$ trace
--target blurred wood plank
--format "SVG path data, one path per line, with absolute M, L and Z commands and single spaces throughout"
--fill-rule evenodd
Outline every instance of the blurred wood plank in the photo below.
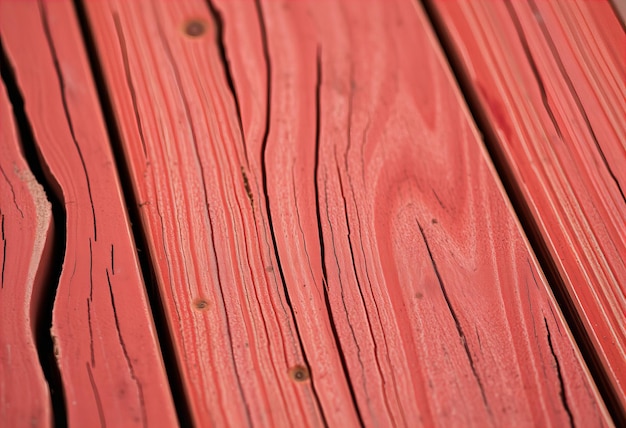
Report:
M 410 0 L 317 2 L 164 0 L 156 1 L 87 0 L 86 7 L 128 163 L 192 415 L 197 426 L 238 425 L 365 425 L 611 425 L 610 420 L 493 171 L 422 10 Z
M 66 210 L 67 226 L 65 257 L 54 306 L 52 332 L 64 388 L 68 422 L 72 426 L 176 426 L 176 416 L 129 225 L 122 194 L 82 39 L 71 1 L 1 0 L 0 5 L 0 34 L 25 102 L 25 108 L 39 151 Z
M 50 205 L 43 190 L 30 171 L 22 153 L 11 105 L 4 85 L 0 83 L 0 200 L 0 238 L 2 247 L 0 253 L 0 421 L 8 426 L 28 426 L 51 427 L 52 415 L 49 389 L 40 365 L 35 342 L 37 322 L 41 315 L 39 309 L 50 265 L 51 243 L 54 231 Z
M 626 35 L 608 1 L 532 1 L 516 1 L 432 2 L 447 30 L 485 116 L 493 127 L 498 143 L 496 149 L 518 187 L 526 209 L 545 245 L 547 256 L 552 260 L 607 375 L 623 415 L 626 411 L 626 278 L 626 149 Z

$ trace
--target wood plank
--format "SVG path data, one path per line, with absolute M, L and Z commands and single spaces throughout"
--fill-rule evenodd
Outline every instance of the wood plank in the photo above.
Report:
M 545 281 L 511 211 L 421 9 L 411 0 L 353 2 L 205 1 L 146 1 L 88 0 L 86 6 L 130 168 L 193 419 L 200 426 L 234 424 L 354 425 L 359 420 L 367 425 L 610 425 L 609 418 Z
M 129 225 L 121 190 L 84 47 L 71 1 L 4 1 L 0 3 L 0 34 L 25 102 L 25 109 L 32 126 L 37 146 L 49 171 L 49 180 L 57 186 L 66 211 L 67 227 L 65 257 L 54 306 L 52 331 L 66 399 L 68 423 L 73 426 L 176 426 L 177 420 Z
M 31 173 L 22 153 L 14 117 L 4 84 L 0 84 L 0 177 L 0 237 L 2 244 L 0 255 L 0 421 L 8 426 L 27 426 L 50 427 L 52 422 L 50 392 L 39 362 L 35 341 L 40 304 L 50 265 L 52 236 L 54 232 L 50 205 L 42 188 Z
M 251 424 L 286 426 L 296 423 L 322 425 L 322 403 L 331 421 L 351 427 L 357 423 L 356 411 L 346 403 L 352 402 L 325 308 L 318 305 L 310 325 L 297 328 L 282 282 L 263 208 L 263 198 L 258 195 L 260 183 L 248 170 L 234 105 L 226 82 L 218 48 L 211 37 L 192 38 L 185 35 L 188 18 L 200 18 L 199 30 L 213 34 L 212 17 L 203 1 L 113 2 L 94 1 L 86 3 L 124 144 L 153 260 L 194 422 L 199 426 L 244 426 Z M 317 358 L 325 364 L 316 367 L 316 389 L 308 379 L 307 359 L 303 354 L 301 339 L 315 335 Z
M 498 151 L 519 189 L 527 211 L 543 241 L 573 304 L 609 378 L 622 415 L 626 415 L 626 263 L 626 120 L 626 36 L 608 1 L 533 1 L 432 2 L 446 27 L 479 103 L 496 134 Z

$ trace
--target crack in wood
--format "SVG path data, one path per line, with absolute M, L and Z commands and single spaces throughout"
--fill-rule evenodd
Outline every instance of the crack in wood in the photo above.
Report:
M 12 195 L 14 204 L 21 216 L 21 218 L 24 218 L 24 214 L 22 210 L 18 204 L 17 203 L 16 196 L 13 185 L 6 174 L 3 168 L 0 165 L 0 171 L 2 174 L 5 180 L 9 186 L 10 191 Z
M 137 128 L 141 142 L 144 155 L 147 159 L 148 157 L 146 144 L 143 132 L 143 127 L 137 105 L 137 100 L 136 93 L 130 70 L 128 51 L 123 30 L 120 21 L 119 15 L 114 11 L 112 15 L 116 31 L 123 62 L 126 82 L 131 98 L 135 120 L 137 125 Z
M 87 305 L 88 325 L 89 334 L 90 340 L 90 347 L 91 365 L 94 369 L 95 367 L 95 352 L 93 338 L 93 330 L 91 314 L 91 302 L 90 298 L 87 298 L 86 301 Z
M 44 32 L 45 36 L 53 62 L 59 85 L 62 103 L 64 112 L 71 136 L 80 159 L 84 175 L 90 203 L 91 209 L 94 237 L 94 241 L 97 241 L 97 228 L 94 204 L 89 176 L 82 151 L 76 137 L 72 121 L 67 102 L 67 98 L 65 81 L 60 66 L 56 50 L 50 30 L 46 8 L 45 4 L 42 0 L 38 0 L 38 4 Z
M 3 242 L 3 252 L 1 272 L 0 283 L 0 289 L 4 288 L 5 279 L 6 257 L 7 241 L 5 235 L 5 215 L 1 213 L 1 228 L 0 230 L 1 234 L 1 238 Z
M 136 376 L 134 368 L 130 358 L 122 335 L 116 308 L 115 300 L 108 268 L 105 271 L 109 292 L 111 304 L 113 312 L 115 325 L 118 338 L 125 360 L 129 369 L 130 375 L 137 387 L 143 426 L 147 428 L 147 418 L 143 388 L 140 381 Z
M 101 399 L 98 390 L 97 386 L 94 379 L 93 374 L 89 365 L 89 363 L 86 363 L 86 367 L 89 379 L 96 404 L 97 409 L 101 428 L 106 428 L 106 422 L 104 414 L 104 411 Z
M 234 81 L 231 65 L 228 56 L 225 41 L 224 42 L 225 26 L 222 13 L 215 5 L 213 0 L 204 0 L 213 18 L 216 28 L 215 35 L 218 51 L 227 85 L 235 104 L 238 124 L 242 140 L 245 159 L 248 165 L 248 151 L 246 145 L 246 139 L 243 124 L 239 98 Z
M 263 54 L 266 70 L 266 106 L 265 125 L 261 148 L 261 167 L 263 191 L 265 198 L 265 206 L 272 245 L 282 285 L 286 303 L 289 309 L 291 319 L 295 328 L 296 336 L 304 364 L 307 367 L 312 368 L 305 349 L 285 278 L 284 270 L 281 261 L 272 218 L 272 214 L 267 181 L 267 149 L 271 119 L 271 93 L 272 71 L 267 30 L 262 6 L 260 0 L 255 0 L 255 7 L 257 14 L 259 23 Z M 315 377 L 311 375 L 310 382 L 310 386 L 316 405 L 319 410 L 324 426 L 328 426 L 328 422 L 317 391 L 315 385 Z
M 390 416 L 393 426 L 397 426 L 393 413 L 390 408 L 389 401 L 387 396 L 386 387 L 387 382 L 384 376 L 380 361 L 378 345 L 373 330 L 371 318 L 365 299 L 354 256 L 354 252 L 352 240 L 352 233 L 347 211 L 347 205 L 343 187 L 343 182 L 336 157 L 336 150 L 335 152 L 335 159 L 336 171 L 339 182 L 340 195 L 343 203 L 343 210 L 345 223 L 347 230 L 347 237 L 351 261 L 352 270 L 355 279 L 356 285 L 367 323 L 369 336 L 372 342 L 374 358 L 377 372 L 383 384 L 382 393 L 384 402 L 387 412 Z M 380 320 L 380 313 L 376 304 L 375 300 L 372 295 L 372 300 L 374 304 L 377 315 Z M 383 340 L 386 346 L 386 340 L 383 333 Z M 371 290 L 371 282 L 370 284 L 370 292 Z
M 115 275 L 115 265 L 114 250 L 114 246 L 115 245 L 111 244 L 111 248 L 110 252 L 111 256 L 111 274 L 114 275 Z
M 323 80 L 321 58 L 321 47 L 318 45 L 316 59 L 316 79 L 315 98 L 316 106 L 314 177 L 313 177 L 315 196 L 316 216 L 318 234 L 320 245 L 320 255 L 322 268 L 324 300 L 330 322 L 331 329 L 341 362 L 343 372 L 345 376 L 354 408 L 360 425 L 364 426 L 363 418 L 357 400 L 354 386 L 349 373 L 345 352 L 338 334 L 337 327 L 331 305 L 328 290 L 328 279 L 326 260 L 326 248 L 321 220 L 320 207 L 320 196 L 319 192 L 321 136 L 321 88 Z M 360 364 L 362 373 L 364 373 L 364 368 L 363 363 L 360 357 L 360 350 L 352 324 L 348 322 L 357 351 L 357 359 Z M 329 217 L 327 197 L 327 187 L 325 184 L 326 214 L 331 233 L 331 238 L 334 247 L 334 235 Z M 341 292 L 343 307 L 347 317 L 348 313 L 343 294 L 343 287 Z M 335 253 L 335 258 L 339 274 L 341 270 Z M 367 399 L 369 403 L 369 397 Z
M 224 289 L 221 279 L 221 270 L 217 252 L 215 245 L 215 236 L 213 220 L 209 214 L 209 228 L 211 240 L 211 249 L 215 263 L 215 275 L 222 304 L 223 311 L 226 322 L 225 324 L 230 348 L 230 354 L 237 381 L 238 392 L 241 397 L 246 415 L 247 425 L 251 426 L 252 422 L 249 404 L 243 391 L 243 387 L 241 383 L 241 379 L 234 356 L 233 338 L 231 328 L 231 317 L 228 310 L 223 291 Z
M 559 361 L 554 349 L 553 343 L 552 342 L 550 330 L 546 319 L 544 316 L 544 321 L 547 334 L 547 338 L 549 346 L 549 348 L 555 363 L 555 367 L 560 388 L 559 391 L 559 395 L 561 399 L 563 407 L 568 417 L 569 425 L 575 427 L 573 415 L 569 406 L 565 389 L 564 382 Z
M 253 214 L 255 217 L 254 208 L 254 197 L 252 192 L 251 189 L 248 178 L 245 171 L 244 167 L 242 165 L 241 170 L 241 172 L 244 184 L 244 187 L 248 198 L 253 209 Z
M 545 86 L 540 74 L 535 60 L 532 54 L 522 26 L 510 0 L 505 0 L 505 4 L 513 22 L 515 29 L 524 52 L 536 81 L 540 92 L 542 102 L 547 113 L 561 141 L 563 142 L 564 138 L 553 111 L 549 103 Z
M 348 229 L 348 240 L 354 273 L 356 279 L 359 292 L 364 306 L 371 337 L 374 345 L 374 353 L 379 373 L 384 385 L 387 383 L 384 378 L 379 360 L 378 345 L 374 337 L 371 323 L 370 314 L 365 303 L 363 292 L 358 276 L 355 262 L 351 228 L 348 216 L 347 203 L 345 195 L 343 182 L 338 162 L 336 160 L 337 169 L 337 173 L 340 183 L 340 189 L 343 202 L 346 225 Z M 353 205 L 356 209 L 357 205 L 355 188 L 349 166 L 349 157 L 352 140 L 352 123 L 354 112 L 354 99 L 356 88 L 356 83 L 354 75 L 354 65 L 352 59 L 350 62 L 348 108 L 347 117 L 347 143 L 344 158 L 344 165 Z M 375 309 L 379 327 L 383 330 L 379 306 L 373 294 L 372 286 L 363 243 L 362 224 L 358 208 L 355 212 L 358 228 L 358 241 L 362 256 L 366 280 L 369 287 L 372 302 Z M 397 426 L 393 413 L 390 410 L 386 389 L 383 389 L 383 394 L 385 405 L 392 420 L 393 425 Z M 392 386 L 397 399 L 399 398 L 396 377 L 393 369 L 391 375 L 393 379 Z M 400 405 L 400 415 L 405 426 L 407 425 L 404 409 Z M 384 346 L 387 351 L 389 348 L 386 336 L 383 331 L 382 335 Z M 388 352 L 382 353 L 386 358 L 387 364 L 392 367 Z M 361 169 L 365 169 L 364 161 L 361 156 Z M 369 121 L 363 135 L 363 145 L 365 133 L 370 124 Z M 362 182 L 366 183 L 364 177 Z
M 90 281 L 89 296 L 89 301 L 93 301 L 93 252 L 92 241 L 90 237 L 89 240 L 89 277 Z
M 423 229 L 418 220 L 416 222 L 423 240 L 435 274 L 437 279 L 445 301 L 455 324 L 458 335 L 463 346 L 471 369 L 480 391 L 484 405 L 491 420 L 493 417 L 492 412 L 487 400 L 486 394 L 480 377 L 477 370 L 465 335 L 462 326 L 454 308 L 451 303 L 445 286 L 431 250 L 430 246 Z
M 561 57 L 552 37 L 549 32 L 543 19 L 537 19 L 537 22 L 553 56 L 557 64 L 559 70 L 571 94 L 587 128 L 604 165 L 616 186 L 621 196 L 622 200 L 626 203 L 626 198 L 618 180 L 611 168 L 590 122 L 588 115 L 583 106 L 579 95 L 575 88 L 569 75 L 564 65 Z M 535 0 L 529 0 L 529 5 L 535 16 L 541 16 Z

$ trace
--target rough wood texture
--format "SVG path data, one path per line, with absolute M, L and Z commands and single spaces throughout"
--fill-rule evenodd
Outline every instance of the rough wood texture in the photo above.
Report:
M 176 417 L 128 222 L 121 191 L 76 18 L 70 1 L 19 1 L 1 0 L 0 5 L 0 29 L 3 43 L 15 72 L 36 141 L 49 172 L 49 179 L 57 186 L 66 211 L 67 229 L 65 258 L 55 301 L 52 331 L 65 392 L 68 422 L 72 426 L 174 426 Z
M 1 269 L 0 280 L 0 421 L 7 426 L 27 426 L 50 427 L 52 420 L 49 390 L 40 365 L 35 344 L 37 318 L 41 316 L 39 312 L 42 292 L 48 272 L 53 228 L 50 205 L 43 190 L 33 176 L 22 154 L 11 107 L 4 85 L 0 84 L 0 185 L 0 262 Z
M 608 1 L 512 1 L 432 2 L 440 14 L 488 121 L 495 129 L 500 151 L 533 219 L 573 303 L 610 379 L 617 398 L 626 413 L 626 251 L 626 84 L 626 36 Z
M 87 0 L 86 6 L 127 157 L 193 420 L 199 425 L 349 425 L 468 425 L 611 425 L 558 309 L 513 216 L 423 14 L 413 0 L 376 1 L 157 1 Z

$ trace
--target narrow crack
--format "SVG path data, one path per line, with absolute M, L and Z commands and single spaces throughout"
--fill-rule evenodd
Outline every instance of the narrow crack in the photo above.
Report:
M 117 313 L 114 295 L 112 289 L 111 276 L 107 268 L 105 271 L 114 318 L 115 325 L 118 338 L 123 354 L 129 370 L 130 375 L 134 382 L 138 390 L 138 394 L 140 402 L 143 426 L 147 427 L 147 418 L 143 388 L 140 381 L 136 376 L 135 371 L 127 350 L 122 334 Z
M 88 322 L 88 326 L 90 342 L 90 357 L 91 367 L 95 368 L 96 365 L 95 360 L 95 353 L 93 335 L 93 330 L 91 312 L 91 301 L 88 297 L 86 300 L 87 308 Z
M 1 271 L 0 286 L 0 288 L 4 288 L 5 278 L 6 259 L 6 255 L 7 243 L 5 235 L 5 216 L 3 213 L 1 216 L 1 237 L 3 244 L 3 259 Z
M 101 398 L 96 385 L 91 368 L 87 362 L 86 364 L 86 368 L 94 396 L 98 412 L 99 419 L 101 428 L 106 428 L 106 424 L 102 402 Z
M 382 389 L 383 401 L 387 412 L 391 420 L 392 426 L 396 428 L 397 424 L 394 415 L 390 408 L 389 401 L 387 395 L 387 381 L 384 376 L 380 362 L 380 353 L 373 329 L 371 317 L 366 303 L 361 282 L 356 264 L 352 239 L 353 234 L 348 216 L 348 211 L 343 182 L 337 161 L 335 161 L 337 168 L 337 175 L 339 182 L 340 193 L 343 205 L 343 209 L 345 224 L 347 228 L 347 236 L 350 251 L 351 265 L 360 299 L 365 315 L 367 323 L 367 330 L 373 345 L 373 351 L 376 368 L 379 377 L 382 383 Z M 372 295 L 373 303 L 377 314 L 380 318 L 380 314 L 375 300 Z M 382 339 L 386 344 L 386 339 Z M 370 285 L 370 292 L 371 290 L 371 282 Z
M 24 218 L 24 214 L 21 208 L 17 203 L 16 198 L 16 196 L 13 185 L 6 174 L 3 168 L 0 167 L 0 172 L 8 185 L 11 193 L 12 195 L 13 201 L 16 208 L 20 214 L 22 218 Z
M 454 308 L 449 299 L 447 291 L 430 248 L 430 246 L 420 222 L 416 220 L 419 230 L 425 244 L 431 263 L 431 264 L 436 276 L 445 301 L 448 307 L 455 324 L 458 333 L 466 354 L 473 374 L 479 387 L 484 405 L 490 417 L 492 417 L 492 413 L 489 405 L 487 399 L 483 384 L 475 366 L 474 360 L 461 324 Z
M 115 275 L 115 263 L 114 250 L 114 246 L 115 245 L 111 244 L 111 252 L 110 250 L 111 258 L 111 274 L 114 275 Z
M 47 168 L 44 160 L 40 157 L 30 121 L 25 111 L 24 102 L 13 67 L 0 39 L 1 62 L 0 67 L 1 76 L 6 88 L 13 111 L 24 156 L 31 172 L 38 182 L 43 188 L 50 203 L 54 226 L 50 266 L 44 281 L 49 286 L 42 288 L 41 305 L 35 320 L 36 335 L 35 339 L 39 360 L 50 391 L 54 423 L 56 427 L 67 427 L 67 415 L 64 390 L 62 380 L 55 353 L 54 339 L 51 333 L 53 307 L 65 255 L 66 243 L 66 214 L 64 204 L 60 196 L 55 190 L 59 188 L 58 184 L 53 182 L 54 178 L 44 172 Z
M 204 0 L 211 14 L 216 26 L 216 42 L 222 65 L 225 78 L 229 89 L 234 100 L 239 128 L 243 144 L 244 155 L 246 160 L 246 164 L 248 164 L 248 151 L 246 147 L 246 142 L 239 99 L 235 84 L 231 67 L 227 52 L 225 41 L 224 42 L 225 28 L 222 12 L 214 5 L 214 0 Z
M 549 327 L 546 319 L 544 316 L 544 321 L 547 334 L 547 338 L 551 354 L 554 360 L 560 387 L 559 393 L 564 409 L 568 416 L 570 426 L 575 427 L 573 416 L 568 402 L 561 370 L 560 364 L 555 352 L 552 341 Z

